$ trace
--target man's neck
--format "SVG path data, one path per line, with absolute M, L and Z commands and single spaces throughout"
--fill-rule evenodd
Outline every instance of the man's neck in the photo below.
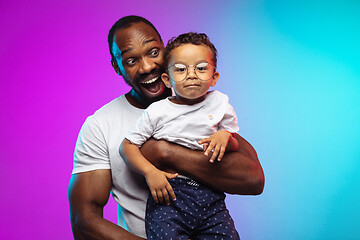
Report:
M 162 95 L 155 99 L 151 99 L 151 100 L 145 97 L 142 97 L 138 94 L 132 89 L 127 93 L 125 95 L 126 98 L 130 104 L 137 108 L 143 109 L 147 108 L 150 104 L 156 101 L 158 101 L 165 98 L 169 96 L 171 96 L 171 90 L 169 89 L 165 89 L 165 91 Z
M 150 105 L 144 102 L 140 100 L 142 99 L 137 95 L 138 94 L 134 95 L 131 90 L 130 92 L 126 93 L 125 96 L 128 102 L 132 105 L 137 108 L 144 109 L 148 107 L 146 106 Z

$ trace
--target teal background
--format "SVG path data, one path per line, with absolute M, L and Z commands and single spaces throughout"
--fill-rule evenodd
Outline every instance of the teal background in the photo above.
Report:
M 228 7 L 222 23 L 235 22 L 233 26 L 227 25 L 220 31 L 223 35 L 218 45 L 223 45 L 219 50 L 224 60 L 219 62 L 223 70 L 226 83 L 223 90 L 228 90 L 240 119 L 241 132 L 256 148 L 265 172 L 266 184 L 264 193 L 259 197 L 230 197 L 229 203 L 243 237 L 247 239 L 360 239 L 359 222 L 359 187 L 360 131 L 359 127 L 360 117 L 360 53 L 359 2 L 352 1 L 306 2 L 263 1 L 244 4 L 239 3 Z M 238 72 L 238 79 L 234 78 L 234 72 Z
M 123 15 L 136 14 L 146 17 L 157 27 L 165 42 L 170 38 L 189 31 L 206 32 L 219 51 L 218 68 L 221 77 L 215 88 L 228 94 L 239 118 L 240 134 L 254 146 L 264 169 L 266 180 L 264 192 L 259 196 L 242 196 L 228 195 L 227 204 L 243 240 L 303 240 L 360 239 L 359 175 L 360 167 L 360 1 L 277 1 L 244 0 L 154 1 L 94 1 L 1 0 L 0 5 L 0 110 L 0 161 L 0 190 L 1 234 L 3 239 L 72 239 L 67 196 L 67 189 L 72 169 L 72 157 L 77 135 L 85 118 L 106 103 L 130 90 L 111 67 L 106 35 L 114 22 Z M 105 217 L 116 223 L 116 206 L 111 198 L 105 212 Z

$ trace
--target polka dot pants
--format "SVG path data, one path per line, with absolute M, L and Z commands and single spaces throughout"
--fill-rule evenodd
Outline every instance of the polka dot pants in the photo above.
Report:
M 212 239 L 221 240 L 235 240 L 240 238 L 235 228 L 234 223 L 225 205 L 225 194 L 211 189 L 200 184 L 193 180 L 179 177 L 169 181 L 173 188 L 177 198 L 176 202 L 172 200 L 170 206 L 164 205 L 156 204 L 150 194 L 147 204 L 145 223 L 147 235 L 147 239 L 166 240 L 187 240 L 190 238 L 193 240 L 208 240 Z

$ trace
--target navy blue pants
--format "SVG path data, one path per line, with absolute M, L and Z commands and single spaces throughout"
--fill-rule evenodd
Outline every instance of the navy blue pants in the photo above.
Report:
M 145 223 L 147 235 L 147 239 L 180 240 L 182 239 L 187 240 L 190 238 L 193 240 L 199 239 L 204 240 L 215 239 L 232 240 L 240 239 L 239 235 L 236 230 L 232 219 L 225 205 L 225 194 L 211 189 L 193 180 L 179 177 L 169 181 L 177 197 L 177 201 L 171 201 L 171 205 L 162 205 L 155 203 L 150 193 L 147 205 Z

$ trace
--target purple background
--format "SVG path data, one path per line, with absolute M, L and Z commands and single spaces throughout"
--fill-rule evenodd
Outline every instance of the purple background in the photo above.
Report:
M 360 120 L 360 47 L 359 15 L 360 5 L 358 1 L 204 1 L 91 1 L 0 0 L 0 110 L 0 137 L 1 163 L 0 174 L 1 212 L 0 229 L 1 239 L 72 239 L 67 194 L 67 189 L 73 165 L 72 157 L 77 135 L 85 118 L 106 103 L 130 89 L 111 67 L 106 35 L 114 22 L 123 15 L 136 14 L 146 17 L 157 27 L 165 43 L 171 37 L 184 32 L 195 31 L 207 33 L 218 49 L 220 80 L 215 88 L 228 94 L 239 117 L 240 133 L 253 144 L 257 151 L 266 175 L 265 192 L 259 197 L 239 196 L 228 196 L 227 203 L 242 239 L 360 239 L 359 220 Z M 105 217 L 116 222 L 116 207 L 111 197 L 105 212 Z

